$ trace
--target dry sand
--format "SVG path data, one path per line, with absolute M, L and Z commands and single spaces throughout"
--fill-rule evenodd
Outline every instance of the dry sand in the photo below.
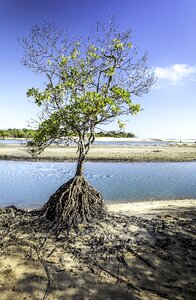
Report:
M 25 231 L 27 224 L 23 220 L 23 229 L 19 232 L 12 221 L 17 214 L 14 210 L 9 214 L 0 214 L 0 233 L 1 237 L 0 250 L 0 300 L 45 299 L 55 300 L 83 299 L 88 300 L 131 299 L 182 299 L 191 300 L 196 299 L 195 280 L 195 234 L 196 200 L 169 200 L 167 201 L 153 201 L 134 203 L 109 205 L 110 218 L 98 222 L 87 228 L 81 226 L 81 234 L 70 233 L 69 239 L 62 235 L 56 240 L 50 236 L 45 237 L 39 232 L 30 233 L 29 229 Z
M 121 145 L 117 146 L 105 145 L 106 146 L 98 145 L 93 145 L 90 150 L 87 156 L 87 160 L 94 161 L 142 161 L 146 162 L 151 161 L 196 161 L 196 144 L 176 144 L 174 145 L 139 145 L 133 146 Z M 45 149 L 43 153 L 37 157 L 38 159 L 43 160 L 62 161 L 69 160 L 76 160 L 78 154 L 76 153 L 77 149 L 76 146 L 57 146 L 53 145 Z M 24 146 L 15 144 L 15 145 L 0 144 L 0 159 L 32 159 L 26 148 Z
M 157 201 L 159 200 L 153 201 L 155 200 L 149 201 L 133 202 L 107 205 L 109 206 L 108 207 L 109 211 L 116 213 L 122 214 L 126 214 L 144 217 L 148 218 L 152 218 L 157 215 L 160 216 L 163 214 L 170 213 L 177 213 L 186 208 L 195 210 L 196 208 L 196 200 L 194 199 L 185 199 L 183 200 L 163 200 Z

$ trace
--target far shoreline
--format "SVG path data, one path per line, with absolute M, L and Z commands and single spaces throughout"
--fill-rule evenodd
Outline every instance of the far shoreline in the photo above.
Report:
M 168 160 L 161 160 L 153 159 L 149 160 L 137 159 L 138 160 L 125 158 L 120 159 L 112 158 L 88 158 L 84 161 L 86 162 L 105 163 L 152 163 L 175 163 L 196 162 L 196 159 L 188 160 L 184 159 L 178 160 L 166 159 Z M 36 162 L 55 162 L 63 163 L 70 162 L 77 163 L 77 159 L 75 158 L 71 158 L 65 159 L 61 158 L 49 157 L 31 158 L 27 157 L 4 156 L 0 156 L 0 161 L 11 161 Z

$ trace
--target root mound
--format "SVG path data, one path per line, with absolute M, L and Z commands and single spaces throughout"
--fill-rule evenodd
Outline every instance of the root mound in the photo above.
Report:
M 64 184 L 49 198 L 48 202 L 44 205 L 42 209 L 43 217 L 53 223 L 56 228 L 64 227 L 68 228 L 73 227 L 78 228 L 78 224 L 83 223 L 88 223 L 97 220 L 102 219 L 106 214 L 106 207 L 104 204 L 101 194 L 88 183 L 83 176 L 76 176 Z

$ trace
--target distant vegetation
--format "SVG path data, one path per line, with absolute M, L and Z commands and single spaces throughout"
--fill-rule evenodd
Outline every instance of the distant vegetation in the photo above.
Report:
M 13 128 L 15 129 L 0 130 L 0 138 L 31 138 L 33 133 L 35 132 L 35 130 L 23 128 L 24 129 L 19 129 Z
M 13 128 L 15 129 L 0 130 L 0 138 L 32 138 L 32 137 L 36 130 L 24 128 L 23 129 L 19 129 Z M 106 132 L 100 131 L 95 134 L 97 138 L 98 137 L 105 137 L 128 138 L 132 138 L 136 136 L 131 132 L 117 131 L 110 131 Z
M 132 138 L 137 137 L 131 132 L 117 131 L 113 131 L 103 132 L 101 131 L 95 134 L 97 138 L 98 137 L 108 137 L 123 138 Z

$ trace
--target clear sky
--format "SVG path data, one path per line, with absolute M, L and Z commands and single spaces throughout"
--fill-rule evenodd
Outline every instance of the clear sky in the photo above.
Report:
M 22 50 L 16 39 L 27 35 L 33 25 L 45 22 L 52 22 L 64 27 L 73 37 L 89 35 L 91 28 L 97 20 L 101 22 L 107 22 L 110 15 L 114 15 L 122 30 L 131 28 L 133 36 L 133 43 L 139 46 L 141 55 L 147 51 L 149 55 L 149 64 L 154 70 L 158 78 L 156 84 L 152 90 L 141 98 L 133 100 L 139 101 L 144 109 L 139 115 L 130 118 L 125 131 L 131 131 L 141 138 L 191 138 L 196 139 L 196 0 L 0 0 L 0 128 L 20 128 L 28 126 L 26 121 L 36 116 L 36 110 L 34 104 L 30 103 L 26 96 L 26 92 L 28 88 L 42 85 L 42 79 L 36 76 L 29 70 L 20 64 Z M 110 125 L 108 129 L 116 129 L 115 125 Z

